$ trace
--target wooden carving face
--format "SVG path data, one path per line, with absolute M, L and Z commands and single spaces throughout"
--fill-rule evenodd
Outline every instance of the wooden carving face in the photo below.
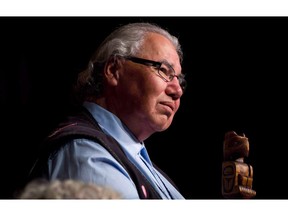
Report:
M 244 134 L 241 136 L 237 134 L 237 133 L 233 131 L 230 131 L 225 134 L 224 143 L 224 160 L 235 160 L 241 158 L 248 157 L 249 153 L 249 143 L 248 139 Z

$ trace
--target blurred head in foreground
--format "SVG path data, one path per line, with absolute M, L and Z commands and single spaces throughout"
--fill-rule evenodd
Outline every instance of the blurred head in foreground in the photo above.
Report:
M 39 179 L 31 182 L 25 186 L 25 187 L 17 197 L 21 199 L 119 199 L 121 198 L 119 194 L 111 189 L 90 183 L 85 183 L 80 181 L 68 179 L 69 180 L 52 180 L 54 181 L 40 180 Z

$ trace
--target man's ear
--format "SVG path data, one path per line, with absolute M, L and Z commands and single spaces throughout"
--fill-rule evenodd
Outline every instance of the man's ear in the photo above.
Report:
M 119 78 L 119 70 L 121 66 L 121 61 L 116 57 L 111 57 L 107 62 L 104 69 L 104 74 L 105 80 L 106 80 L 108 84 L 113 85 L 117 85 Z

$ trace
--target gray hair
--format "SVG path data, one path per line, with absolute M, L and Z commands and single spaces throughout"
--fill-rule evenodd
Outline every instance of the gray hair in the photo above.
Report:
M 63 180 L 57 180 L 49 181 L 42 179 L 36 179 L 27 184 L 23 190 L 16 198 L 23 199 L 121 199 L 120 194 L 112 189 L 104 187 L 91 183 L 85 183 L 81 181 L 69 179 Z
M 82 101 L 87 97 L 97 97 L 101 96 L 103 89 L 103 69 L 106 63 L 111 57 L 115 56 L 119 56 L 126 57 L 136 55 L 141 51 L 140 49 L 145 37 L 149 33 L 157 33 L 162 35 L 171 41 L 175 48 L 179 56 L 180 62 L 182 62 L 183 58 L 183 54 L 182 49 L 177 37 L 173 36 L 166 30 L 155 24 L 147 23 L 129 23 L 131 24 L 124 25 L 120 27 L 114 31 L 109 35 L 106 38 L 100 45 L 90 60 L 87 68 L 83 71 L 79 73 L 75 89 L 76 96 Z

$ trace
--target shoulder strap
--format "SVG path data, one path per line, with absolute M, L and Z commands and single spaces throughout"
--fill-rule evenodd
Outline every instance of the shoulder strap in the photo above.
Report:
M 69 140 L 79 138 L 85 138 L 94 140 L 101 145 L 107 149 L 112 155 L 126 170 L 136 185 L 137 189 L 140 199 L 161 199 L 160 195 L 157 192 L 146 178 L 130 160 L 126 156 L 123 150 L 119 144 L 114 138 L 103 133 L 97 123 L 91 115 L 87 110 L 83 110 L 76 115 L 68 117 L 67 120 L 60 124 L 58 128 L 45 140 L 43 148 L 43 152 L 41 158 L 36 165 L 33 170 L 34 174 L 32 172 L 31 176 L 37 176 L 38 171 L 40 170 L 43 162 L 46 161 L 49 155 L 54 152 L 58 149 Z

